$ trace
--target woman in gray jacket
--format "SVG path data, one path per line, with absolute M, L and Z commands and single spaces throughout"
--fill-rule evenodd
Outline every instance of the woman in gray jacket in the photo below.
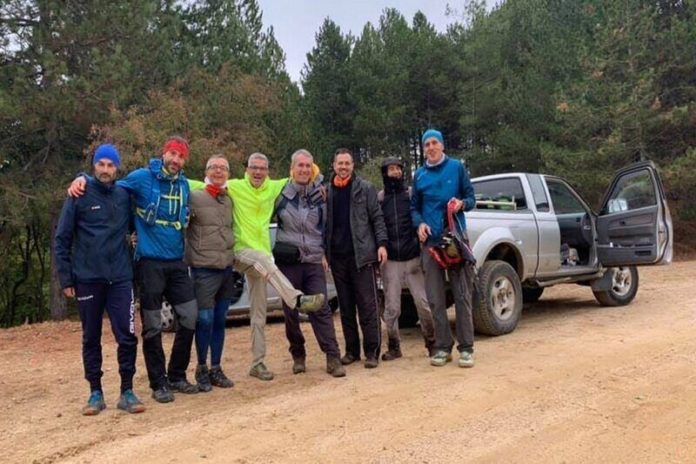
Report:
M 278 199 L 276 206 L 276 215 L 278 226 L 274 255 L 278 267 L 295 288 L 307 294 L 327 293 L 326 274 L 328 265 L 324 252 L 324 228 L 326 220 L 326 207 L 320 184 L 321 179 L 312 179 L 313 156 L 306 150 L 302 149 L 295 152 L 291 158 L 291 177 Z M 345 377 L 345 370 L 340 361 L 340 353 L 336 337 L 332 312 L 325 302 L 324 307 L 318 311 L 309 314 L 309 319 L 321 350 L 326 354 L 327 364 L 326 371 L 334 377 Z M 286 335 L 290 344 L 289 350 L 293 358 L 293 374 L 306 372 L 306 359 L 305 340 L 300 327 L 298 311 L 284 305 Z

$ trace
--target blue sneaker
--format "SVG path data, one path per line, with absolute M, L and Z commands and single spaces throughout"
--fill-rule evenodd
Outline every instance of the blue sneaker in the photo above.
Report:
M 98 414 L 107 407 L 104 401 L 103 393 L 97 390 L 91 392 L 90 396 L 86 405 L 82 409 L 82 414 L 86 416 L 93 416 Z
M 121 394 L 119 401 L 116 408 L 132 413 L 140 413 L 145 411 L 145 406 L 138 398 L 130 388 Z

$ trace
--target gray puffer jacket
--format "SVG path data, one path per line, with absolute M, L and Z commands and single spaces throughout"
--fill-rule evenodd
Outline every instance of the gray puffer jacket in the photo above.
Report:
M 326 221 L 326 204 L 320 195 L 309 195 L 317 186 L 311 184 L 306 186 L 289 181 L 282 191 L 276 206 L 276 214 L 278 226 L 276 238 L 276 243 L 280 242 L 289 243 L 296 246 L 300 251 L 300 262 L 320 264 L 324 255 L 324 228 Z
M 377 191 L 371 183 L 359 177 L 354 175 L 350 186 L 351 190 L 350 197 L 350 226 L 356 265 L 358 269 L 368 264 L 377 262 L 377 248 L 388 244 L 388 237 L 382 210 L 378 200 Z M 333 203 L 332 199 L 336 189 L 333 184 L 333 176 L 328 187 L 326 238 L 325 243 L 330 244 L 333 231 Z M 326 247 L 329 263 L 331 263 L 331 256 L 330 247 Z

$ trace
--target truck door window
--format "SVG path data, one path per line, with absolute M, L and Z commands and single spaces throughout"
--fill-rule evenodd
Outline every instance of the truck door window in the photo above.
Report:
M 512 178 L 507 178 L 495 179 L 477 182 L 473 184 L 477 201 L 476 210 L 484 211 L 501 210 L 520 210 L 527 209 L 526 200 L 521 182 L 519 178 L 516 177 Z
M 532 194 L 538 212 L 547 212 L 550 210 L 549 203 L 543 183 L 540 175 L 536 174 L 528 174 L 527 177 L 531 188 Z
M 582 204 L 568 186 L 562 183 L 548 179 L 547 183 L 552 202 L 554 206 L 554 210 L 556 214 L 586 213 L 586 211 Z
M 653 206 L 657 204 L 657 200 L 650 175 L 648 170 L 640 171 L 621 177 L 612 190 L 610 197 L 602 213 L 610 213 L 633 210 L 644 207 Z

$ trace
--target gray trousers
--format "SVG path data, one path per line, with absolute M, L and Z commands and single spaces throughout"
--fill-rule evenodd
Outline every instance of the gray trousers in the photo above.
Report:
M 421 260 L 425 276 L 427 298 L 431 305 L 435 335 L 435 349 L 448 352 L 452 352 L 453 340 L 447 313 L 446 298 L 446 280 L 448 276 L 455 303 L 455 315 L 457 348 L 458 352 L 467 351 L 473 353 L 474 335 L 472 312 L 472 296 L 474 272 L 474 267 L 469 264 L 457 269 L 443 270 L 439 266 L 428 253 L 427 248 L 423 248 L 421 255 Z
M 408 287 L 414 302 L 420 322 L 421 330 L 424 338 L 429 345 L 434 344 L 434 329 L 432 313 L 426 296 L 424 276 L 419 256 L 407 261 L 395 261 L 389 260 L 382 266 L 381 271 L 384 289 L 385 307 L 383 318 L 386 326 L 388 338 L 395 341 L 400 341 L 399 328 L 399 319 L 401 312 L 401 296 L 404 285 Z
M 239 272 L 243 272 L 246 276 L 249 290 L 250 308 L 251 341 L 253 358 L 251 366 L 253 367 L 263 362 L 266 354 L 265 327 L 267 315 L 267 282 L 273 286 L 287 305 L 293 308 L 296 306 L 296 299 L 304 293 L 296 289 L 280 271 L 273 261 L 272 257 L 256 250 L 246 249 L 235 252 L 235 259 L 234 266 Z

